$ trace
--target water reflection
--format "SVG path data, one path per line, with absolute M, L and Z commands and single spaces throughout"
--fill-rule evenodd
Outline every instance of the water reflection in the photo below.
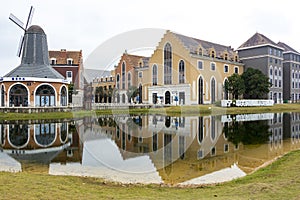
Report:
M 60 122 L 38 122 L 33 123 L 19 122 L 0 124 L 2 152 L 0 159 L 8 161 L 4 154 L 22 164 L 22 171 L 25 164 L 24 159 L 46 164 L 48 173 L 53 174 L 88 176 L 100 177 L 115 181 L 128 182 L 185 184 L 219 182 L 242 176 L 255 170 L 267 162 L 287 152 L 300 147 L 300 113 L 267 113 L 265 114 L 231 115 L 215 116 L 195 116 L 175 117 L 159 115 L 121 116 L 102 116 L 85 118 L 71 122 L 64 121 Z

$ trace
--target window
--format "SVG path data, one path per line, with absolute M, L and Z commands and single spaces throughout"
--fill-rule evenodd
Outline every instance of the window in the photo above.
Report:
M 179 65 L 179 83 L 184 83 L 185 81 L 185 75 L 184 77 L 185 71 L 185 64 L 183 60 L 180 60 Z
M 163 51 L 164 55 L 163 54 L 164 61 L 164 84 L 172 84 L 172 48 L 170 44 L 171 43 L 167 43 L 164 48 L 164 53 Z
M 201 47 L 200 49 L 199 47 L 198 54 L 202 56 L 203 55 L 203 51 Z
M 116 88 L 119 89 L 120 87 L 120 76 L 121 75 L 117 74 L 116 81 Z
M 224 73 L 228 73 L 229 66 L 228 65 L 224 65 Z
M 158 83 L 157 78 L 157 66 L 155 63 L 152 68 L 152 81 L 153 85 L 157 85 L 157 81 Z
M 131 73 L 128 73 L 128 78 L 127 76 L 128 80 L 127 82 L 128 86 L 128 90 L 131 86 Z
M 198 69 L 202 70 L 203 68 L 203 61 L 198 61 Z
M 65 86 L 64 85 L 61 89 L 61 90 L 60 94 L 61 92 L 60 96 L 61 94 L 60 99 L 61 106 L 67 106 L 67 91 Z
M 238 62 L 238 57 L 239 56 L 235 55 L 234 60 L 236 62 Z
M 67 80 L 73 81 L 72 80 L 73 75 L 72 71 L 66 71 L 66 76 Z
M 269 59 L 270 64 L 271 63 L 272 63 L 273 60 L 271 56 Z
M 281 87 L 281 80 L 278 80 L 278 87 Z
M 51 58 L 51 65 L 56 65 L 56 58 Z
M 214 58 L 215 58 L 215 51 L 212 50 L 211 53 L 211 57 Z
M 237 67 L 234 68 L 234 73 L 238 74 L 239 72 L 239 68 Z
M 215 65 L 217 65 L 215 63 L 211 63 L 211 70 L 213 70 L 214 71 L 216 67 Z
M 68 58 L 67 61 L 67 65 L 72 65 L 73 63 L 73 59 L 72 58 Z
M 281 77 L 281 69 L 279 68 L 278 72 L 278 76 Z
M 277 81 L 277 79 L 275 79 L 275 87 L 277 87 L 278 86 Z
M 269 73 L 272 77 L 273 72 L 272 68 L 270 67 Z
M 139 72 L 138 75 L 139 78 L 142 78 L 143 77 L 143 73 L 141 72 Z
M 126 74 L 126 66 L 124 61 L 122 64 L 121 72 L 122 76 L 122 89 L 125 89 L 125 84 L 126 76 L 125 72 Z
M 274 74 L 276 77 L 277 75 L 277 69 L 275 67 Z
M 226 52 L 224 55 L 224 60 L 228 60 L 228 54 Z
M 269 54 L 272 55 L 273 53 L 273 51 L 271 47 L 269 50 Z
M 36 91 L 35 96 L 35 105 L 38 106 L 55 106 L 56 103 L 55 98 L 55 91 L 53 87 L 49 85 L 42 85 L 41 87 L 40 85 Z

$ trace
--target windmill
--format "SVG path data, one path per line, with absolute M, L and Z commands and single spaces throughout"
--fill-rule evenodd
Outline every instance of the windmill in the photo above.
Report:
M 32 19 L 34 11 L 34 10 L 33 6 L 31 6 L 29 14 L 27 20 L 26 24 L 24 27 L 24 23 L 15 16 L 12 14 L 10 14 L 9 19 L 12 21 L 23 30 L 24 30 L 24 35 L 21 36 L 18 49 L 17 54 L 18 57 L 20 57 L 22 52 L 24 41 L 24 36 L 28 28 L 31 24 Z

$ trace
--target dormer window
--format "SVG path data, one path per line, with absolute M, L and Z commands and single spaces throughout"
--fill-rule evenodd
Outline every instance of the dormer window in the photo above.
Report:
M 51 58 L 50 61 L 51 65 L 56 65 L 56 61 L 57 62 L 56 58 Z
M 141 69 L 142 65 L 142 62 L 139 62 L 139 66 Z
M 211 57 L 214 58 L 215 58 L 215 51 L 213 49 L 211 52 Z
M 224 55 L 224 60 L 228 60 L 228 54 L 226 52 Z
M 202 55 L 201 56 L 203 55 L 203 51 L 202 48 L 199 48 L 198 51 L 198 55 Z
M 73 59 L 72 58 L 68 58 L 67 61 L 67 65 L 73 65 Z
M 237 62 L 238 62 L 238 56 L 236 54 L 234 57 L 234 61 Z

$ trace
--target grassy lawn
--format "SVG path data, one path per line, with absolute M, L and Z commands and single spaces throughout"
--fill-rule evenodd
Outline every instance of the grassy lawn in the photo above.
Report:
M 240 107 L 224 108 L 211 105 L 202 105 L 182 106 L 160 107 L 147 109 L 143 108 L 127 109 L 115 109 L 97 110 L 93 110 L 89 111 L 87 110 L 70 112 L 48 113 L 33 113 L 29 114 L 19 113 L 1 113 L 0 120 L 16 120 L 39 119 L 63 119 L 80 118 L 85 116 L 98 115 L 124 114 L 144 114 L 148 113 L 153 114 L 159 114 L 175 116 L 176 115 L 206 115 L 213 114 L 211 115 L 230 114 L 239 114 L 254 113 L 277 112 L 300 112 L 300 104 L 298 103 L 296 104 L 277 104 L 271 107 Z
M 1 185 L 0 189 L 1 193 L 0 199 L 156 199 L 248 199 L 300 199 L 300 171 L 298 167 L 300 164 L 300 151 L 295 151 L 289 153 L 268 166 L 246 177 L 226 183 L 208 186 L 178 187 L 171 187 L 163 185 L 128 185 L 106 182 L 101 179 L 84 177 L 85 178 L 64 176 L 53 176 L 45 174 L 21 172 L 23 173 L 12 173 L 0 172 L 0 179 Z

